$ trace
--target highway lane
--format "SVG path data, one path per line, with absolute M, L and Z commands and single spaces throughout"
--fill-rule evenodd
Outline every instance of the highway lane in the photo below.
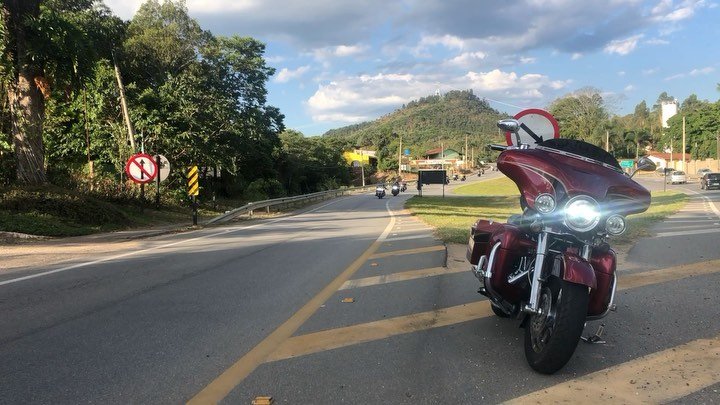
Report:
M 335 200 L 312 212 L 269 222 L 247 229 L 243 225 L 206 229 L 200 232 L 172 235 L 147 241 L 148 250 L 44 276 L 0 285 L 0 372 L 3 388 L 2 403 L 56 403 L 107 402 L 166 403 L 186 400 L 198 391 L 222 369 L 248 351 L 332 280 L 375 241 L 390 221 L 386 204 L 397 205 L 401 200 L 379 200 L 367 194 Z M 69 267 L 65 265 L 31 270 L 26 274 L 37 274 Z
M 379 200 L 368 195 L 342 199 L 316 212 L 245 230 L 233 226 L 154 240 L 156 251 L 0 287 L 0 310 L 16 319 L 2 323 L 0 374 L 10 391 L 0 402 L 75 403 L 79 402 L 128 403 L 165 403 L 199 399 L 209 391 L 220 395 L 203 398 L 229 403 L 248 403 L 257 396 L 272 395 L 278 403 L 497 403 L 510 400 L 547 402 L 553 398 L 621 402 L 718 401 L 720 385 L 719 365 L 720 325 L 715 313 L 720 301 L 714 287 L 720 280 L 720 262 L 679 255 L 677 250 L 658 248 L 652 253 L 657 264 L 621 270 L 618 312 L 604 319 L 606 345 L 580 344 L 571 362 L 555 376 L 540 376 L 527 367 L 522 350 L 522 332 L 516 321 L 495 318 L 476 289 L 477 283 L 461 257 L 451 256 L 445 268 L 445 250 L 426 225 L 399 209 L 407 195 Z M 10 305 L 5 297 L 10 292 L 33 308 L 23 312 L 22 304 Z M 684 235 L 681 243 L 700 244 L 701 235 Z M 690 206 L 678 216 L 693 215 L 701 206 Z M 656 247 L 658 238 L 645 238 L 638 243 Z M 287 238 L 290 242 L 280 254 L 275 246 Z M 601 322 L 591 322 L 585 332 L 592 333 Z M 15 334 L 5 332 L 16 324 L 23 325 Z M 335 283 L 339 274 L 348 274 L 349 280 Z M 681 256 L 677 266 L 662 263 Z M 582 387 L 582 396 L 566 387 Z M 304 312 L 303 307 L 314 300 L 313 309 Z M 388 202 L 394 218 L 385 210 Z

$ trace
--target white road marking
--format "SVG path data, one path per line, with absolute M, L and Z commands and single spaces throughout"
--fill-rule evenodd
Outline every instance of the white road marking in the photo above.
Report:
M 12 279 L 0 281 L 0 286 L 8 285 L 15 283 L 75 269 L 82 268 L 98 264 L 128 257 L 187 243 L 195 241 L 242 231 L 286 220 L 317 211 L 335 203 L 345 200 L 345 197 L 304 212 L 294 215 L 284 217 L 240 228 L 231 228 L 218 232 L 193 238 L 178 241 L 166 244 L 129 252 L 99 259 L 92 261 L 79 263 L 52 270 Z M 350 198 L 356 198 L 361 196 L 351 196 Z M 387 204 L 385 208 L 389 209 Z M 385 237 L 388 230 L 385 231 Z

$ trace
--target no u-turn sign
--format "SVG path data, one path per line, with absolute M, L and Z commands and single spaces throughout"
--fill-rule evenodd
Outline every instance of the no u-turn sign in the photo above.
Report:
M 139 154 L 132 155 L 127 162 L 125 167 L 125 171 L 129 178 L 136 183 L 143 184 L 151 182 L 156 177 L 158 170 L 155 160 L 152 156 L 144 153 L 137 153 Z

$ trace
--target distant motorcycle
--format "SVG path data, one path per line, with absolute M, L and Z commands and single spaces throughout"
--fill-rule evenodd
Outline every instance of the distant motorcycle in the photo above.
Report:
M 393 196 L 397 196 L 399 194 L 400 190 L 400 186 L 398 184 L 394 184 L 392 187 L 391 192 Z
M 466 181 L 466 177 L 467 176 L 463 175 L 460 180 L 462 181 Z
M 375 196 L 381 199 L 385 196 L 386 193 L 384 187 L 380 186 L 377 186 L 376 189 Z
M 407 183 L 403 182 L 401 185 L 401 189 L 400 190 L 401 192 L 405 192 L 407 189 Z

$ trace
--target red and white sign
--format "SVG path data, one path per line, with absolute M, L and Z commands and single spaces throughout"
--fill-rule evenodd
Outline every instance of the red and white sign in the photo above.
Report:
M 129 178 L 135 182 L 141 184 L 148 183 L 155 179 L 158 172 L 155 158 L 150 155 L 143 153 L 139 153 L 130 157 L 125 167 L 125 171 Z
M 516 114 L 513 118 L 517 120 L 520 124 L 520 129 L 518 133 L 521 143 L 528 144 L 532 149 L 538 143 L 551 138 L 559 138 L 560 133 L 558 124 L 554 117 L 549 112 L 539 109 L 526 109 Z M 506 141 L 509 146 L 518 146 L 516 136 L 510 132 L 506 132 Z

